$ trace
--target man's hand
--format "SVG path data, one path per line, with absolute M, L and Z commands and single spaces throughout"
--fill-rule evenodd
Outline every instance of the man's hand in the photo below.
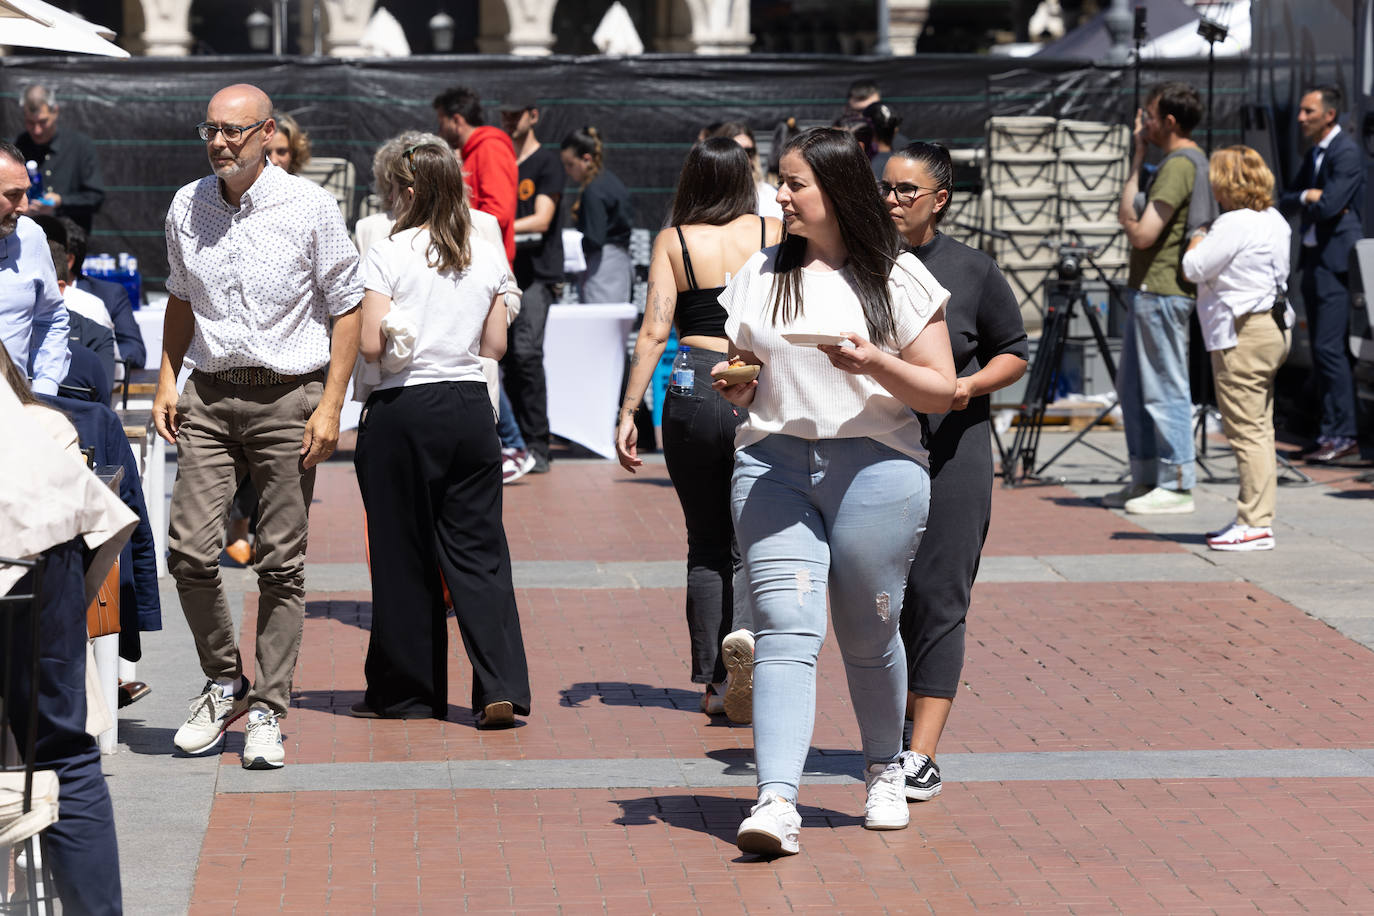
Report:
M 159 436 L 171 444 L 175 444 L 180 423 L 180 419 L 177 414 L 178 394 L 174 380 L 169 386 L 164 379 L 160 379 L 155 393 L 152 412 L 155 429 Z
M 1316 204 L 1321 200 L 1323 193 L 1323 189 L 1317 188 L 1305 190 L 1304 197 L 1304 202 L 1310 204 Z
M 321 403 L 312 414 L 305 428 L 301 450 L 303 468 L 309 469 L 329 458 L 336 448 L 339 436 L 340 410 Z
M 1143 109 L 1137 109 L 1134 123 L 1133 134 L 1134 145 L 1138 153 L 1144 151 L 1148 146 L 1148 135 L 1145 129 Z

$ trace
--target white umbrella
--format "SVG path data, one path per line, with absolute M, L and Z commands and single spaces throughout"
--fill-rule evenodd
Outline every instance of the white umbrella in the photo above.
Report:
M 644 46 L 638 35 L 631 16 L 623 5 L 617 0 L 611 5 L 592 36 L 593 43 L 603 55 L 636 55 L 644 53 Z
M 106 39 L 116 35 L 112 30 L 92 23 L 40 0 L 0 0 L 0 16 L 7 19 L 0 33 L 0 44 L 15 47 L 30 47 L 116 57 L 130 57 L 129 53 Z

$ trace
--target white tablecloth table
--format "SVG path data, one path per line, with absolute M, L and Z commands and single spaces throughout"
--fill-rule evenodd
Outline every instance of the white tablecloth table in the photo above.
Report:
M 544 361 L 548 393 L 548 413 L 551 432 L 576 443 L 607 459 L 615 459 L 614 441 L 619 392 L 625 366 L 626 338 L 639 312 L 633 304 L 571 304 L 550 306 L 544 341 Z

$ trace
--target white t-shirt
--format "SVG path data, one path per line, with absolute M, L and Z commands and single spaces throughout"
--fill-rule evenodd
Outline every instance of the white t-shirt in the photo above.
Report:
M 1286 283 L 1289 272 L 1291 227 L 1273 206 L 1261 211 L 1243 208 L 1225 212 L 1215 219 L 1203 241 L 1182 257 L 1183 274 L 1197 285 L 1197 308 L 1206 348 L 1209 352 L 1237 346 L 1235 321 L 1238 316 L 1271 311 L 1278 285 Z
M 414 354 L 408 366 L 399 373 L 384 373 L 376 390 L 444 381 L 486 381 L 478 357 L 482 331 L 495 296 L 504 292 L 510 272 L 504 251 L 479 238 L 470 238 L 471 262 L 463 272 L 439 271 L 427 265 L 428 230 L 418 228 L 399 232 L 372 245 L 365 259 L 365 287 L 392 298 L 392 310 L 403 312 L 416 331 Z
M 778 188 L 765 180 L 760 179 L 756 183 L 756 194 L 757 202 L 756 211 L 760 216 L 776 218 L 780 221 L 784 218 L 781 206 L 776 200 Z
M 796 346 L 781 338 L 782 333 L 855 333 L 868 338 L 867 325 L 857 296 L 844 271 L 802 271 L 803 314 L 791 323 L 775 327 L 771 317 L 775 258 L 779 248 L 772 246 L 752 256 L 718 298 L 727 312 L 726 335 L 738 347 L 756 354 L 764 365 L 748 420 L 737 429 L 736 448 L 742 448 L 775 433 L 809 440 L 868 437 L 927 464 L 919 419 L 911 409 L 870 376 L 849 374 L 833 366 L 816 346 Z M 882 348 L 895 356 L 912 341 L 944 307 L 950 295 L 913 254 L 901 253 L 889 279 L 897 346 Z

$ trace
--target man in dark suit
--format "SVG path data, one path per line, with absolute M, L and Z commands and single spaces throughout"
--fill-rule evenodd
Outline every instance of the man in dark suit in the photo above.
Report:
M 77 288 L 96 295 L 105 305 L 114 323 L 114 334 L 119 350 L 120 359 L 131 362 L 135 368 L 144 368 L 147 362 L 146 349 L 128 292 L 122 284 L 85 275 L 82 269 L 88 249 L 87 235 L 75 222 L 64 218 L 61 222 L 67 231 L 66 247 L 69 254 L 69 265 Z
M 1342 91 L 1332 84 L 1315 87 L 1302 96 L 1297 120 L 1304 135 L 1312 145 L 1289 191 L 1280 196 L 1280 208 L 1287 216 L 1300 216 L 1302 295 L 1306 311 L 1314 370 L 1321 402 L 1321 423 L 1317 447 L 1302 457 L 1309 462 L 1328 462 L 1358 454 L 1355 385 L 1347 339 L 1349 322 L 1348 261 L 1355 242 L 1363 237 L 1360 209 L 1364 194 L 1365 177 L 1358 144 L 1337 122 L 1343 103 Z

